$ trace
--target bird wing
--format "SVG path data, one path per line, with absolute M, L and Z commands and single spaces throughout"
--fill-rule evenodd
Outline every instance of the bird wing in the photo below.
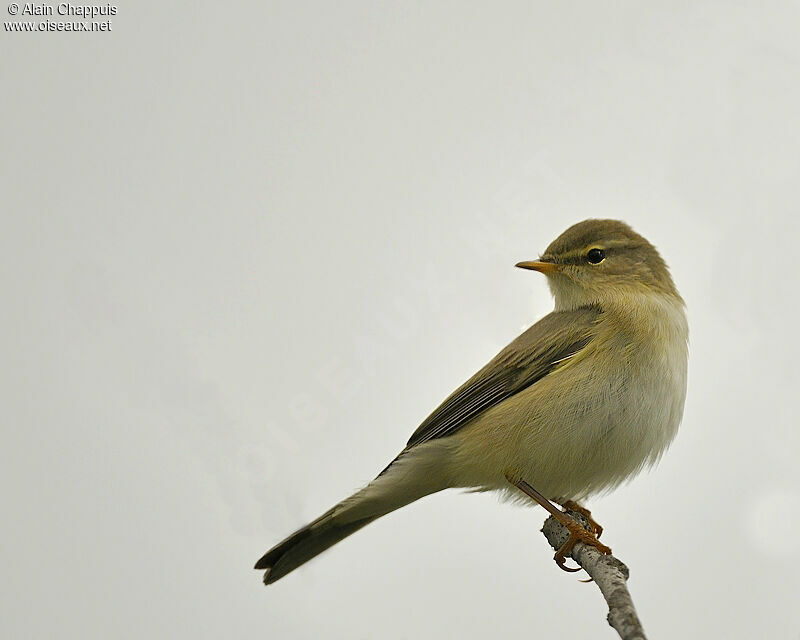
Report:
M 597 306 L 588 306 L 572 310 L 554 312 L 544 317 L 514 340 L 484 367 L 446 399 L 416 430 L 408 441 L 407 449 L 426 441 L 451 435 L 481 413 L 537 382 L 557 368 L 559 364 L 575 355 L 587 346 L 596 334 L 597 323 L 602 311 Z

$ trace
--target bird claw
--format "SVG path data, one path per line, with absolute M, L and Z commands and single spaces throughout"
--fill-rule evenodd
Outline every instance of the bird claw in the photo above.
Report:
M 582 570 L 582 567 L 578 566 L 573 568 L 566 565 L 566 558 L 559 549 L 554 556 L 555 563 L 564 571 L 569 572 L 578 572 Z
M 593 546 L 605 555 L 611 554 L 611 549 L 599 541 L 594 533 L 583 528 L 575 521 L 570 518 L 568 523 L 563 523 L 569 532 L 569 536 L 557 551 L 554 557 L 556 564 L 563 570 L 569 572 L 576 572 L 581 570 L 581 567 L 575 568 L 566 566 L 566 556 L 571 552 L 575 545 L 579 542 Z
M 579 513 L 587 519 L 590 531 L 594 534 L 595 537 L 599 539 L 605 529 L 596 521 L 591 517 L 591 511 L 571 500 L 568 500 L 562 504 L 563 509 L 570 510 Z

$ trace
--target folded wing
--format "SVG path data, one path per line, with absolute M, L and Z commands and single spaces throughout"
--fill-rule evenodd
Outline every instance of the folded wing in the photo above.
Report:
M 446 437 L 454 433 L 482 412 L 534 384 L 556 369 L 587 346 L 595 336 L 597 322 L 602 312 L 599 307 L 590 306 L 568 311 L 554 312 L 546 316 L 523 333 L 506 347 L 484 367 L 452 394 L 418 427 L 409 440 L 406 449 L 436 438 Z

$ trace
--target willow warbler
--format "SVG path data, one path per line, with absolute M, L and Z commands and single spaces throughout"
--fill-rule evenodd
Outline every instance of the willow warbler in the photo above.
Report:
M 611 553 L 597 538 L 601 530 L 597 525 L 591 533 L 567 518 L 549 501 L 572 507 L 592 494 L 612 489 L 642 469 L 656 462 L 674 437 L 682 417 L 686 390 L 688 330 L 683 301 L 660 254 L 647 240 L 620 221 L 590 219 L 574 225 L 561 234 L 536 261 L 519 262 L 516 266 L 545 274 L 555 300 L 555 310 L 525 331 L 447 398 L 413 433 L 405 448 L 372 482 L 272 548 L 254 566 L 265 571 L 264 583 L 273 583 L 326 549 L 380 517 L 422 497 L 451 487 L 501 491 L 509 498 L 531 498 L 556 515 L 570 530 L 570 539 L 556 554 L 556 561 L 564 569 L 564 555 L 579 540 Z

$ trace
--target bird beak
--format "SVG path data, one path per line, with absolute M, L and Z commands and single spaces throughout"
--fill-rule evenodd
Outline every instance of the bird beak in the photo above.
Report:
M 553 262 L 537 261 L 525 261 L 517 263 L 515 266 L 524 269 L 538 271 L 545 274 L 559 271 L 561 269 L 561 265 Z

